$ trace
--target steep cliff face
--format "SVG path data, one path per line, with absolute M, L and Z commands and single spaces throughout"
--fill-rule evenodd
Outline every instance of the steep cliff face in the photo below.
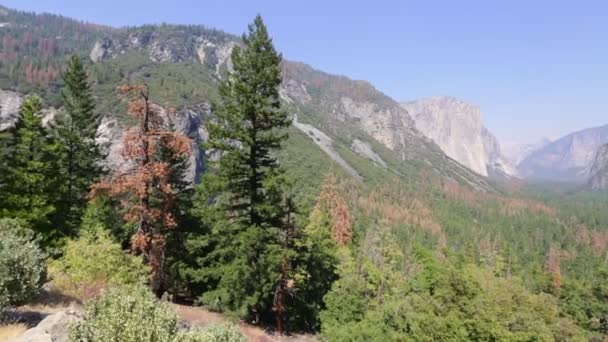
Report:
M 531 179 L 558 181 L 577 181 L 581 182 L 586 180 L 590 173 L 590 168 L 599 147 L 608 142 L 608 125 L 586 129 L 572 133 L 563 137 L 532 153 L 518 165 L 519 172 L 525 177 Z
M 475 172 L 484 176 L 488 175 L 486 167 L 487 161 L 481 135 L 482 126 L 480 109 L 476 106 L 468 104 L 458 99 L 451 97 L 434 97 L 401 104 L 412 116 L 418 129 L 435 142 L 449 156 Z
M 590 168 L 590 174 L 591 176 L 588 182 L 588 186 L 590 189 L 595 191 L 608 190 L 608 144 L 604 144 L 599 147 L 597 151 L 594 159 L 592 164 Z
M 506 177 L 516 176 L 516 170 L 503 155 L 498 140 L 482 124 L 480 108 L 453 97 L 433 97 L 400 104 L 410 113 L 416 124 L 417 128 L 436 143 L 449 156 L 463 165 L 481 175 L 487 176 L 492 175 L 502 175 Z

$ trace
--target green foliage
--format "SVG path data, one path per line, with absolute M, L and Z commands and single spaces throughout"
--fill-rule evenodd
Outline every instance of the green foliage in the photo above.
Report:
M 214 324 L 203 328 L 196 328 L 184 333 L 179 333 L 173 342 L 246 342 L 247 340 L 241 333 L 238 328 L 238 327 L 232 324 L 224 324 L 220 325 Z
M 280 278 L 279 272 L 282 255 L 279 233 L 284 224 L 284 196 L 286 185 L 283 173 L 275 155 L 287 137 L 283 129 L 291 124 L 287 114 L 281 108 L 278 91 L 281 82 L 280 67 L 281 58 L 274 48 L 260 16 L 249 27 L 249 34 L 243 37 L 245 48 L 235 47 L 232 54 L 233 70 L 227 79 L 220 87 L 221 102 L 214 117 L 208 125 L 209 133 L 208 147 L 215 150 L 221 156 L 204 177 L 197 205 L 198 214 L 204 224 L 210 227 L 210 233 L 204 237 L 206 246 L 212 246 L 212 251 L 206 254 L 199 266 L 205 269 L 198 279 L 209 283 L 209 290 L 200 298 L 204 304 L 213 304 L 216 308 L 236 312 L 241 316 L 262 316 L 271 314 L 273 305 L 273 295 Z
M 86 197 L 91 187 L 101 175 L 101 166 L 102 158 L 95 141 L 96 132 L 99 122 L 98 115 L 94 113 L 94 103 L 86 71 L 79 56 L 73 55 L 67 63 L 65 72 L 63 74 L 64 87 L 62 92 L 63 106 L 65 110 L 65 117 L 57 122 L 55 128 L 58 139 L 61 143 L 60 180 L 60 199 L 57 204 L 58 208 L 55 220 L 55 224 L 63 227 L 67 234 L 74 234 L 76 229 L 79 225 L 86 203 Z
M 149 342 L 242 342 L 247 341 L 235 325 L 230 324 L 216 325 L 184 331 L 179 331 L 179 319 L 173 310 L 165 303 L 159 301 L 144 286 L 119 286 L 108 290 L 101 297 L 87 305 L 83 320 L 72 326 L 70 333 L 70 342 L 103 342 L 110 341 Z
M 56 188 L 58 150 L 58 146 L 49 133 L 42 125 L 42 104 L 40 98 L 35 96 L 29 96 L 22 103 L 19 113 L 19 121 L 16 128 L 14 147 L 14 154 L 8 159 L 9 170 L 6 177 L 7 186 L 3 195 L 6 207 L 0 209 L 3 216 L 19 218 L 28 222 L 36 232 L 41 233 L 46 243 L 50 240 L 55 240 L 61 236 L 60 232 L 50 225 L 51 215 L 55 212 Z
M 288 316 L 293 326 L 315 331 L 319 328 L 318 316 L 324 308 L 323 298 L 330 289 L 333 282 L 338 278 L 337 269 L 338 261 L 337 257 L 338 247 L 331 234 L 332 223 L 328 212 L 316 206 L 310 215 L 308 224 L 303 231 L 303 237 L 296 242 L 298 254 L 294 263 L 294 271 L 295 293 L 291 311 Z
M 49 268 L 54 287 L 69 295 L 85 299 L 95 295 L 101 290 L 109 286 L 114 286 L 142 284 L 148 280 L 149 270 L 143 263 L 141 257 L 129 255 L 121 249 L 120 245 L 112 241 L 108 233 L 99 226 L 82 231 L 82 236 L 75 240 L 66 241 L 63 257 L 50 262 Z
M 490 341 L 571 340 L 584 340 L 586 334 L 567 317 L 562 317 L 555 298 L 547 294 L 531 294 L 517 278 L 506 278 L 496 277 L 491 270 L 478 267 L 470 264 L 455 266 L 445 261 L 440 262 L 428 251 L 418 248 L 414 264 L 407 268 L 410 272 L 399 271 L 399 264 L 411 263 L 397 254 L 379 263 L 378 255 L 390 255 L 391 246 L 379 248 L 373 257 L 355 264 L 351 258 L 343 259 L 341 276 L 326 297 L 327 309 L 321 315 L 323 335 L 330 341 L 373 340 L 433 341 L 442 340 L 467 341 L 473 340 Z
M 87 306 L 83 320 L 73 326 L 70 333 L 70 342 L 97 342 L 118 341 L 141 342 L 163 342 L 172 341 L 178 332 L 178 318 L 168 305 L 159 302 L 144 286 L 131 286 L 129 287 L 118 287 L 109 289 L 98 299 L 92 302 Z
M 20 305 L 25 303 L 39 293 L 40 289 L 46 278 L 46 270 L 45 257 L 36 243 L 31 240 L 32 233 L 18 221 L 13 219 L 0 219 L 0 315 L 7 306 Z

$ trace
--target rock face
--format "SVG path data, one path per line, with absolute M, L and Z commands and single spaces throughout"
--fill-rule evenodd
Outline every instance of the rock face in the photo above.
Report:
M 170 25 L 161 25 L 129 29 L 123 32 L 115 33 L 112 37 L 107 37 L 96 42 L 89 54 L 90 59 L 94 62 L 110 59 L 132 52 L 138 52 L 147 55 L 151 61 L 158 63 L 198 62 L 214 69 L 217 76 L 221 77 L 222 68 L 231 69 L 230 57 L 232 50 L 237 44 L 233 36 L 224 33 L 220 31 L 205 29 L 201 27 L 189 27 L 190 32 L 185 32 L 185 27 Z
M 385 168 L 387 167 L 386 162 L 374 151 L 369 143 L 358 139 L 354 139 L 351 145 L 351 149 L 356 153 L 361 156 L 368 159 L 381 166 Z
M 298 122 L 296 116 L 293 121 L 293 125 L 298 129 L 310 137 L 317 145 L 322 150 L 332 159 L 337 163 L 347 172 L 352 176 L 358 179 L 363 179 L 354 168 L 347 163 L 333 147 L 333 139 L 328 136 L 324 133 L 318 129 L 311 125 Z
M 588 182 L 588 187 L 592 190 L 597 191 L 604 190 L 608 190 L 608 143 L 600 146 L 596 153 L 594 160 L 590 169 L 590 174 L 591 176 Z
M 516 171 L 502 153 L 498 140 L 482 125 L 480 108 L 453 97 L 433 97 L 400 104 L 411 114 L 418 129 L 437 144 L 446 154 L 468 168 L 483 176 L 494 175 L 502 175 L 506 177 L 516 176 Z
M 410 113 L 415 122 L 418 129 L 437 144 L 446 154 L 460 163 L 479 174 L 484 176 L 488 175 L 486 167 L 487 160 L 481 135 L 482 127 L 480 109 L 476 106 L 471 105 L 452 97 L 434 97 L 401 104 Z
M 77 312 L 72 309 L 68 309 L 48 316 L 44 319 L 35 327 L 26 331 L 25 333 L 18 337 L 8 341 L 9 342 L 69 342 L 69 330 L 71 325 L 81 319 Z
M 608 125 L 591 128 L 572 133 L 565 136 L 532 153 L 527 157 L 518 165 L 518 169 L 521 175 L 526 178 L 540 180 L 585 182 L 589 176 L 591 165 L 596 155 L 596 152 L 600 146 L 608 142 Z
M 203 123 L 204 119 L 209 115 L 211 110 L 208 104 L 204 103 L 192 108 L 184 108 L 176 112 L 175 115 L 171 120 L 172 125 L 176 131 L 181 133 L 192 139 L 191 148 L 191 154 L 189 162 L 189 168 L 185 177 L 188 182 L 192 183 L 198 180 L 205 167 L 204 162 L 204 152 L 200 145 L 207 140 L 208 135 Z M 124 170 L 130 166 L 126 164 L 122 156 L 122 139 L 125 133 L 124 128 L 119 125 L 117 120 L 105 117 L 98 128 L 96 142 L 106 156 L 106 163 L 107 167 L 113 170 Z M 169 118 L 165 109 L 161 107 L 161 113 L 164 113 L 169 128 Z
M 22 102 L 22 97 L 17 93 L 9 91 L 0 90 L 0 131 L 5 130 L 13 126 L 16 122 L 18 118 L 18 114 L 19 108 Z

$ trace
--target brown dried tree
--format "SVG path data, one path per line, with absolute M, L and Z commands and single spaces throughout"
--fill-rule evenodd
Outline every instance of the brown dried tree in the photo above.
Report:
M 330 174 L 324 180 L 317 204 L 322 209 L 327 210 L 330 214 L 332 222 L 332 236 L 338 245 L 343 246 L 349 243 L 352 237 L 351 220 L 349 209 L 345 201 L 336 190 L 336 177 Z
M 164 291 L 163 271 L 165 256 L 166 234 L 177 226 L 173 211 L 175 190 L 170 181 L 172 165 L 158 156 L 158 151 L 162 148 L 169 151 L 176 156 L 184 157 L 190 154 L 191 140 L 180 133 L 169 130 L 171 114 L 158 105 L 150 102 L 148 85 L 126 85 L 118 88 L 119 93 L 128 100 L 128 114 L 137 120 L 137 124 L 126 132 L 123 139 L 122 157 L 128 166 L 127 170 L 117 171 L 93 187 L 92 197 L 102 193 L 119 200 L 124 209 L 124 220 L 135 225 L 136 229 L 131 239 L 132 251 L 143 255 L 145 262 L 149 264 L 152 270 L 151 287 L 159 297 Z

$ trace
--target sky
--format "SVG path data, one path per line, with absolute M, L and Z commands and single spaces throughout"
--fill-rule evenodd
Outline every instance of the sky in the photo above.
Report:
M 407 101 L 423 97 L 443 95 L 454 96 L 480 106 L 484 124 L 504 143 L 533 142 L 544 136 L 557 137 L 576 130 L 608 123 L 608 1 L 560 0 L 497 1 L 481 0 L 372 1 L 342 0 L 273 1 L 235 0 L 174 0 L 168 1 L 120 0 L 87 1 L 81 0 L 5 0 L 1 3 L 8 7 L 29 11 L 54 13 L 91 22 L 115 26 L 136 25 L 147 23 L 201 24 L 240 35 L 258 12 L 263 16 L 278 50 L 288 59 L 304 62 L 323 71 L 369 81 L 377 88 L 398 101 Z

